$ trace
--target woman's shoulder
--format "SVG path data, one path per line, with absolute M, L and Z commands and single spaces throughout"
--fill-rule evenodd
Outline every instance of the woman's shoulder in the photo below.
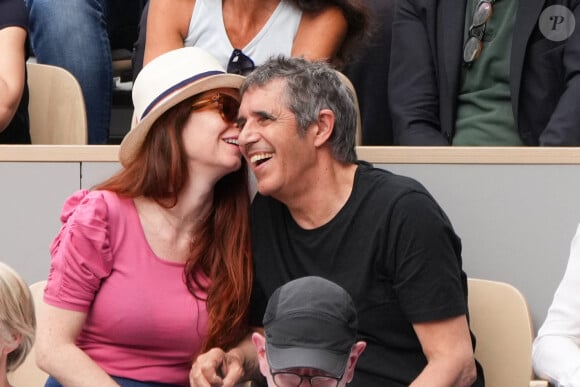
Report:
M 71 217 L 77 221 L 81 221 L 85 220 L 90 221 L 98 220 L 107 221 L 111 213 L 115 213 L 122 212 L 124 207 L 130 206 L 130 199 L 120 197 L 115 192 L 104 190 L 92 190 L 82 189 L 75 192 L 66 199 L 61 212 L 61 222 L 66 223 Z

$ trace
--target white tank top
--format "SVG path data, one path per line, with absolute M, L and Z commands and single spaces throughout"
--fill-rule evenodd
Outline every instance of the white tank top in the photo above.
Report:
M 244 47 L 233 47 L 228 38 L 223 21 L 222 6 L 222 0 L 196 0 L 191 19 L 187 36 L 184 42 L 184 46 L 195 46 L 203 48 L 211 54 L 226 68 L 234 48 L 241 49 L 243 53 L 251 58 L 256 66 L 265 62 L 270 56 L 282 54 L 287 56 L 291 55 L 292 47 L 302 16 L 302 11 L 294 5 L 282 0 L 264 26 L 252 40 Z

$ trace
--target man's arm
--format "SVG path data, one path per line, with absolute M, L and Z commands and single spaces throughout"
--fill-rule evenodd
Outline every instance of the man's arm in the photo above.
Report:
M 470 333 L 465 315 L 437 321 L 412 324 L 428 362 L 426 366 L 409 387 L 467 387 L 472 385 L 476 379 L 477 375 Z
M 256 349 L 252 341 L 252 333 L 257 332 L 264 334 L 263 328 L 254 328 L 237 346 L 226 352 L 219 348 L 214 348 L 203 354 L 199 355 L 193 364 L 190 373 L 190 387 L 210 387 L 216 384 L 225 387 L 232 387 L 237 383 L 244 380 L 251 380 L 262 377 L 259 370 L 259 363 Z
M 20 27 L 8 27 L 0 30 L 0 71 L 0 132 L 4 131 L 12 119 L 19 105 L 25 85 L 25 51 L 26 31 Z
M 423 368 L 410 385 L 414 387 L 458 387 L 471 386 L 477 377 L 477 373 L 470 332 L 466 317 L 467 309 L 466 280 L 461 265 L 461 243 L 446 215 L 431 196 L 418 190 L 401 198 L 394 209 L 391 234 L 395 235 L 397 247 L 397 260 L 395 282 L 399 304 L 411 323 L 427 362 Z
M 425 23 L 421 19 L 419 10 L 420 6 L 413 0 L 398 1 L 393 21 L 392 32 L 392 44 L 391 49 L 392 55 L 389 72 L 389 103 L 393 120 L 394 143 L 401 145 L 450 145 L 440 130 L 439 105 L 439 93 L 436 77 L 434 59 L 431 55 L 433 50 L 430 46 Z

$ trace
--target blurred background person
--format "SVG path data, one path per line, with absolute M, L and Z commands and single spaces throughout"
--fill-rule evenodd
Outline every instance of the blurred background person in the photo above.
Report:
M 138 21 L 146 0 L 25 0 L 30 15 L 30 37 L 32 49 L 38 63 L 54 65 L 64 68 L 73 74 L 80 84 L 83 94 L 87 113 L 88 135 L 88 144 L 104 144 L 108 143 L 111 114 L 111 105 L 113 90 L 112 49 L 121 48 L 131 50 L 138 34 Z
M 0 7 L 0 130 L 0 143 L 27 144 L 31 142 L 29 130 L 28 105 L 28 90 L 26 72 L 26 62 L 28 58 L 27 45 L 28 23 L 28 16 L 26 8 L 22 0 L 0 0 Z
M 548 311 L 546 319 L 540 328 L 533 345 L 532 358 L 535 372 L 538 376 L 547 380 L 556 387 L 580 387 L 580 255 L 580 224 L 572 241 L 568 263 L 563 277 L 554 295 L 553 301 Z
M 33 300 L 28 286 L 16 271 L 4 263 L 0 261 L 0 387 L 8 387 L 7 373 L 13 371 L 22 364 L 32 347 L 35 338 L 36 320 Z
M 392 51 L 397 59 L 390 62 L 389 77 L 389 96 L 396 144 L 430 146 L 580 146 L 580 30 L 577 25 L 580 18 L 580 3 L 576 0 L 563 0 L 556 2 L 544 0 L 500 1 L 486 0 L 470 0 L 459 3 L 453 0 L 408 0 L 399 2 L 393 21 L 392 36 Z
M 208 0 L 188 0 L 177 2 L 170 0 L 152 0 L 142 18 L 139 39 L 136 45 L 134 74 L 139 72 L 140 66 L 165 51 L 185 46 L 198 46 L 204 48 L 216 57 L 229 72 L 245 74 L 273 55 L 302 56 L 310 60 L 326 60 L 341 66 L 348 61 L 354 49 L 362 44 L 369 31 L 368 13 L 364 3 L 359 0 L 341 0 L 337 1 L 321 0 L 253 0 L 249 1 L 229 0 L 220 1 Z
M 368 8 L 371 26 L 369 40 L 358 47 L 355 54 L 345 65 L 343 72 L 352 82 L 356 91 L 360 107 L 362 126 L 362 145 L 376 146 L 393 145 L 392 120 L 389 106 L 388 93 L 388 70 L 390 65 L 391 51 L 392 20 L 397 0 L 364 0 Z

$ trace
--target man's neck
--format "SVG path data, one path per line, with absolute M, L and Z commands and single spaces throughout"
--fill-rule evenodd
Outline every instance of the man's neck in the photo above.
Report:
M 314 176 L 311 176 L 307 189 L 301 194 L 281 200 L 288 208 L 293 218 L 298 225 L 305 229 L 313 229 L 321 226 L 327 223 L 334 218 L 347 202 L 351 194 L 353 188 L 355 172 L 357 168 L 357 164 L 344 164 L 336 162 L 327 167 L 320 168 Z

